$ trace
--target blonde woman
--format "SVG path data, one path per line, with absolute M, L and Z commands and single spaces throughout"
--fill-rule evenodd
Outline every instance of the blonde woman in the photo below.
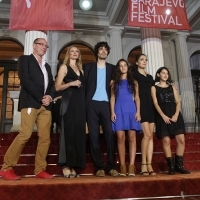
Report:
M 83 74 L 80 50 L 75 46 L 69 46 L 63 63 L 59 68 L 57 80 L 55 85 L 56 91 L 62 91 L 62 95 L 60 112 L 61 116 L 61 125 L 59 145 L 58 161 L 58 165 L 61 165 L 63 168 L 63 174 L 65 178 L 69 178 L 78 177 L 75 169 L 80 168 L 85 168 L 85 126 L 86 120 L 85 113 L 85 98 L 83 86 Z

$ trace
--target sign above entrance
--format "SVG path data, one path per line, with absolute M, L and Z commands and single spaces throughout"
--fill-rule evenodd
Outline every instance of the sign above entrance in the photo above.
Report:
M 186 12 L 184 0 L 128 0 L 128 24 L 129 26 L 153 28 L 161 28 L 183 30 L 190 30 L 190 29 Z
M 11 0 L 10 18 L 9 27 L 10 30 L 66 30 L 72 30 L 74 29 L 73 18 L 73 1 L 71 0 L 52 0 L 54 1 L 46 0 L 42 0 L 38 1 L 34 0 Z

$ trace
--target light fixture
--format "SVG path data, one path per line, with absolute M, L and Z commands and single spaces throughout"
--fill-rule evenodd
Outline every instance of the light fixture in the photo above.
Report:
M 167 9 L 166 12 L 167 15 L 171 14 L 171 10 L 169 9 Z
M 1 3 L 3 1 L 1 0 L 0 0 Z
M 87 10 L 91 9 L 91 8 L 93 4 L 92 0 L 80 0 L 79 3 L 80 8 L 83 10 Z

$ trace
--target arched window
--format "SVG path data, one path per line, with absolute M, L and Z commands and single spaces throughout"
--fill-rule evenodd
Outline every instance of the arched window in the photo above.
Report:
M 136 65 L 135 64 L 136 55 L 138 55 L 142 53 L 142 51 L 141 46 L 136 46 L 138 47 L 133 48 L 130 52 L 128 56 L 128 63 L 132 66 Z
M 68 47 L 73 45 L 79 48 L 81 52 L 82 63 L 85 64 L 91 62 L 95 62 L 96 60 L 93 49 L 87 45 L 85 44 L 75 43 L 71 43 L 67 45 L 62 49 L 61 50 L 59 53 L 58 58 L 59 62 L 63 62 L 66 52 Z
M 22 45 L 17 41 L 16 41 L 13 39 L 1 39 L 0 37 L 0 60 L 13 60 L 17 61 L 20 56 L 23 55 L 24 49 Z

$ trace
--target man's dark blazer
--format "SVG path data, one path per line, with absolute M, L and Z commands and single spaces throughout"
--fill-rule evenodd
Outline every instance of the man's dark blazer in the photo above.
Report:
M 24 55 L 19 58 L 18 65 L 18 73 L 20 80 L 21 89 L 20 92 L 18 109 L 19 111 L 24 108 L 34 108 L 38 109 L 42 106 L 42 102 L 43 96 L 46 95 L 50 95 L 53 100 L 55 90 L 53 78 L 49 64 L 46 63 L 45 65 L 48 75 L 48 86 L 44 95 L 44 93 L 44 76 L 40 66 L 33 54 L 29 55 Z M 47 105 L 46 108 L 47 110 L 51 110 L 51 102 L 48 107 Z
M 97 84 L 97 62 L 92 62 L 94 63 L 89 63 L 83 66 L 85 82 L 85 86 L 86 102 L 86 106 L 89 105 L 92 100 L 93 97 L 96 90 Z M 111 95 L 110 88 L 110 82 L 112 78 L 113 73 L 115 68 L 115 66 L 109 63 L 106 63 L 106 90 L 108 95 L 109 101 L 110 99 L 110 93 Z

